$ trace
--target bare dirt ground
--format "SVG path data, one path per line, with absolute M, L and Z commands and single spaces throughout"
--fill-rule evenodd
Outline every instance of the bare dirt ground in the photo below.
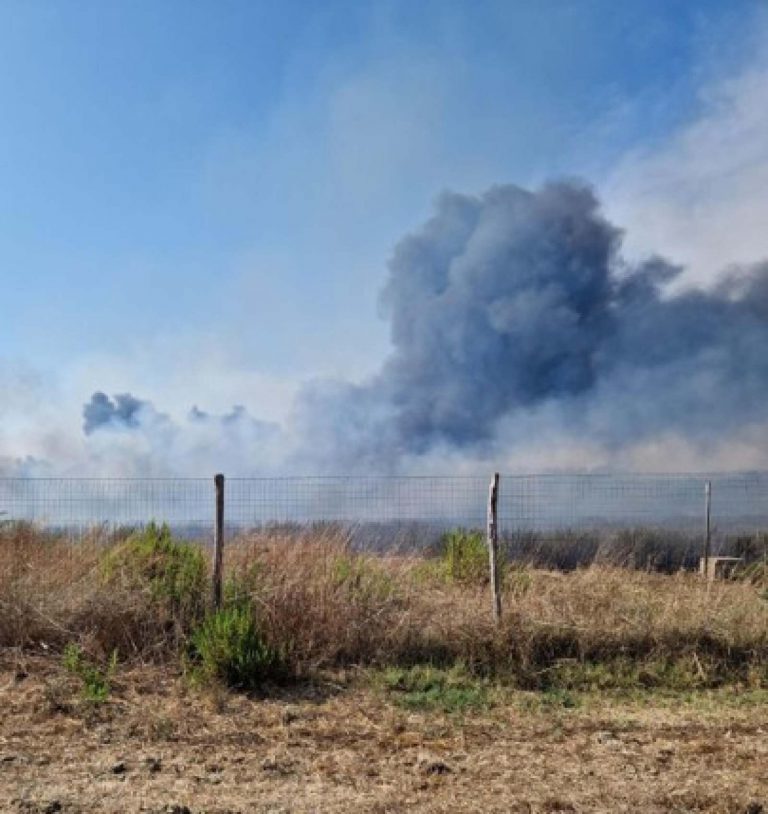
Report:
M 590 695 L 574 710 L 542 701 L 542 697 L 512 692 L 488 710 L 457 715 L 405 711 L 377 690 L 340 679 L 259 699 L 230 694 L 192 692 L 166 670 L 144 668 L 119 675 L 109 702 L 93 708 L 78 699 L 77 686 L 52 663 L 8 664 L 0 671 L 0 809 L 4 812 L 146 812 L 184 814 L 239 812 L 594 812 L 768 812 L 768 708 L 759 697 L 720 692 L 691 699 L 642 697 L 620 700 Z

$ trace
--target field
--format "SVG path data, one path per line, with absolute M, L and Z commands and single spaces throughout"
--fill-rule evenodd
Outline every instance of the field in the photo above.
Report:
M 177 675 L 164 668 L 137 668 L 119 675 L 111 700 L 93 710 L 78 700 L 77 685 L 46 661 L 25 663 L 25 679 L 7 663 L 2 675 L 0 741 L 0 804 L 5 812 L 196 812 L 425 811 L 572 812 L 577 811 L 726 812 L 758 814 L 768 798 L 768 698 L 758 691 L 706 691 L 695 696 L 575 694 L 567 706 L 561 697 L 503 690 L 490 708 L 449 712 L 404 707 L 396 698 L 369 685 L 369 677 L 349 676 L 275 692 L 264 698 L 228 693 L 189 693 Z
M 703 811 L 757 814 L 768 806 L 768 599 L 764 572 L 756 567 L 734 579 L 707 583 L 691 573 L 666 574 L 599 566 L 562 573 L 509 562 L 504 570 L 502 623 L 493 624 L 482 547 L 468 535 L 456 535 L 440 555 L 429 558 L 377 557 L 354 553 L 334 535 L 283 540 L 276 536 L 243 538 L 227 549 L 224 611 L 210 615 L 207 559 L 199 549 L 179 543 L 158 528 L 130 537 L 84 540 L 75 545 L 24 525 L 0 531 L 0 805 L 5 812 L 39 812 L 462 811 Z

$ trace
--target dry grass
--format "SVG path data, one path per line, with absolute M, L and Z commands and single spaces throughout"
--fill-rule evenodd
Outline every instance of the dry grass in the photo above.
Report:
M 343 537 L 331 532 L 300 539 L 275 534 L 242 538 L 229 545 L 224 568 L 230 580 L 226 592 L 251 602 L 266 640 L 284 655 L 294 675 L 307 675 L 320 668 L 360 665 L 461 664 L 474 673 L 502 675 L 522 687 L 653 684 L 687 687 L 714 686 L 730 680 L 759 686 L 767 681 L 768 607 L 763 588 L 746 581 L 704 582 L 689 572 L 670 575 L 596 566 L 565 573 L 522 568 L 509 570 L 505 581 L 503 625 L 492 624 L 487 586 L 481 583 L 451 582 L 428 560 L 400 557 L 381 557 L 352 553 Z M 154 597 L 142 583 L 117 583 L 105 579 L 103 561 L 111 543 L 95 538 L 72 544 L 23 526 L 0 530 L 0 645 L 33 652 L 42 648 L 58 651 L 73 640 L 99 658 L 117 648 L 123 661 L 176 660 L 185 634 L 197 621 Z
M 250 812 L 370 811 L 606 812 L 625 811 L 762 814 L 768 804 L 766 688 L 768 609 L 763 586 L 745 581 L 705 583 L 690 573 L 666 575 L 595 566 L 567 573 L 514 567 L 505 576 L 503 625 L 492 624 L 487 584 L 451 581 L 435 560 L 353 554 L 342 537 L 327 532 L 300 539 L 273 534 L 233 540 L 226 555 L 227 601 L 252 606 L 262 634 L 285 658 L 297 682 L 264 686 L 260 696 L 231 693 L 215 684 L 195 689 L 184 675 L 184 642 L 199 620 L 200 602 L 172 601 L 150 587 L 154 570 L 132 573 L 130 556 L 116 573 L 104 565 L 120 541 L 94 538 L 73 544 L 27 527 L 4 527 L 0 537 L 0 810 L 22 814 L 108 812 L 243 814 Z M 97 664 L 117 647 L 122 659 L 106 702 L 85 699 L 82 679 L 65 671 L 59 653 L 73 641 Z
M 240 694 L 193 695 L 166 666 L 135 668 L 122 672 L 110 701 L 94 709 L 78 700 L 77 687 L 48 660 L 19 657 L 0 666 L 0 810 L 17 814 L 133 813 L 248 814 L 255 812 L 478 812 L 614 812 L 760 814 L 768 803 L 768 752 L 766 707 L 743 695 L 706 692 L 692 702 L 649 705 L 644 700 L 619 702 L 592 695 L 576 710 L 527 704 L 529 693 L 509 693 L 491 709 L 464 716 L 407 712 L 356 682 L 318 683 L 256 700 Z

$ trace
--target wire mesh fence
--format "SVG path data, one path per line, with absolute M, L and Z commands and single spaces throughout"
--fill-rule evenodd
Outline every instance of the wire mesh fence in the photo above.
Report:
M 168 523 L 179 530 L 190 529 L 205 533 L 211 526 L 213 492 L 211 480 L 205 478 L 185 479 L 63 478 L 43 478 L 39 479 L 0 479 L 0 521 L 29 521 L 45 528 L 75 536 L 99 527 L 109 530 L 143 525 L 152 520 Z
M 768 529 L 768 472 L 700 475 L 502 475 L 498 505 L 500 536 L 510 555 L 543 560 L 566 567 L 609 550 L 619 550 L 642 565 L 642 557 L 659 557 L 659 548 L 674 549 L 676 558 L 689 560 L 699 553 L 705 524 L 705 483 L 710 481 L 713 553 L 729 552 L 740 538 L 758 536 Z M 342 526 L 356 545 L 369 548 L 424 547 L 452 528 L 481 529 L 485 527 L 489 476 L 480 477 L 340 477 L 236 478 L 226 479 L 225 515 L 227 536 L 277 528 L 299 532 L 322 525 Z M 0 522 L 27 521 L 73 538 L 97 528 L 107 531 L 142 526 L 152 520 L 169 524 L 179 535 L 203 541 L 213 538 L 214 478 L 133 479 L 113 478 L 51 479 L 0 479 Z

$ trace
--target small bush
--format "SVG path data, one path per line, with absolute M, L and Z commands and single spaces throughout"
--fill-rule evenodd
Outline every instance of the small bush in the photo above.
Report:
M 538 700 L 540 709 L 553 709 L 557 710 L 562 709 L 576 709 L 582 704 L 578 696 L 567 690 L 559 688 L 551 688 L 542 693 Z
M 196 545 L 174 540 L 168 525 L 159 526 L 153 522 L 140 531 L 136 532 L 107 552 L 103 562 L 103 572 L 108 584 L 131 591 L 148 592 L 152 602 L 162 606 L 178 621 L 185 626 L 201 617 L 204 612 L 207 594 L 206 562 L 202 550 Z
M 191 657 L 196 666 L 194 673 L 205 681 L 219 681 L 234 689 L 253 689 L 262 684 L 265 680 L 278 677 L 282 672 L 282 660 L 277 652 L 267 644 L 257 626 L 251 608 L 242 604 L 220 610 L 209 616 L 191 635 Z
M 489 580 L 489 560 L 488 551 L 485 539 L 481 532 L 462 529 L 456 529 L 445 534 L 442 541 L 442 563 L 445 575 L 449 580 L 457 582 L 484 582 Z M 504 567 L 499 562 L 500 570 Z
M 66 670 L 79 678 L 82 682 L 82 694 L 84 699 L 92 703 L 101 703 L 107 700 L 111 690 L 111 684 L 117 665 L 117 650 L 113 652 L 106 665 L 102 667 L 89 659 L 78 645 L 70 644 L 65 647 L 63 655 L 63 664 Z

